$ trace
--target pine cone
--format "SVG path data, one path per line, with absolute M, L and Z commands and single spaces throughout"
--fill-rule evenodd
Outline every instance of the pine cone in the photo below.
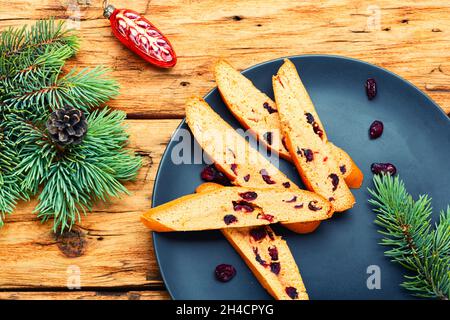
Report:
M 47 129 L 53 141 L 60 146 L 66 146 L 72 144 L 80 144 L 86 135 L 88 128 L 88 123 L 82 111 L 71 107 L 64 107 L 53 112 L 50 116 L 46 124 Z

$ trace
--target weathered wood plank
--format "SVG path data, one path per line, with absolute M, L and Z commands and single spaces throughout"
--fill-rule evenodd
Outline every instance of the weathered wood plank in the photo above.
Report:
M 5 225 L 0 231 L 0 264 L 1 268 L 0 289 L 13 291 L 20 288 L 36 288 L 44 290 L 46 288 L 65 288 L 79 271 L 82 290 L 117 287 L 161 287 L 162 285 L 152 246 L 150 233 L 139 221 L 140 214 L 149 208 L 154 179 L 161 156 L 171 135 L 178 124 L 180 120 L 128 120 L 130 136 L 130 147 L 144 156 L 144 166 L 140 171 L 136 182 L 126 184 L 133 196 L 125 196 L 110 203 L 97 205 L 92 213 L 83 219 L 81 224 L 75 228 L 73 232 L 60 236 L 55 236 L 51 231 L 51 222 L 42 225 L 31 212 L 35 203 L 20 204 L 15 213 L 8 217 Z
M 80 6 L 80 33 L 83 43 L 79 55 L 69 65 L 92 66 L 100 63 L 110 66 L 114 69 L 113 75 L 122 83 L 122 94 L 112 105 L 128 112 L 131 117 L 148 118 L 181 118 L 184 113 L 183 103 L 188 96 L 206 94 L 214 85 L 211 64 L 219 57 L 226 57 L 237 67 L 242 69 L 257 63 L 282 56 L 300 54 L 337 54 L 361 59 L 389 69 L 415 84 L 431 96 L 446 112 L 450 112 L 450 36 L 450 3 L 444 0 L 402 1 L 381 0 L 376 3 L 350 0 L 344 1 L 281 1 L 277 0 L 255 1 L 232 0 L 228 1 L 159 0 L 151 1 L 120 1 L 120 5 L 144 13 L 169 36 L 179 56 L 179 64 L 173 70 L 159 70 L 148 65 L 124 48 L 111 34 L 108 21 L 103 19 L 99 1 L 90 1 L 91 5 Z M 30 23 L 35 19 L 44 18 L 52 15 L 62 19 L 79 14 L 66 5 L 77 1 L 46 0 L 42 1 L 20 0 L 14 1 L 0 0 L 0 14 L 0 27 Z M 376 24 L 378 12 L 381 24 Z
M 12 292 L 10 291 L 0 292 L 0 300 L 166 300 L 171 298 L 165 291 L 143 291 L 113 292 L 103 291 L 99 292 L 91 291 L 75 291 L 61 292 Z
M 415 84 L 439 104 L 446 112 L 450 112 L 450 37 L 450 3 L 444 0 L 402 1 L 381 0 L 374 3 L 350 0 L 313 2 L 268 0 L 264 1 L 242 0 L 219 1 L 211 0 L 127 0 L 116 3 L 145 14 L 169 36 L 179 55 L 179 64 L 173 70 L 161 70 L 151 67 L 124 48 L 111 34 L 108 21 L 103 19 L 99 1 L 86 1 L 92 4 L 74 7 L 76 0 L 0 0 L 0 28 L 32 23 L 37 19 L 53 16 L 59 19 L 76 18 L 78 14 L 81 19 L 79 33 L 83 42 L 80 52 L 68 65 L 82 67 L 102 64 L 112 67 L 113 75 L 122 85 L 122 95 L 110 104 L 114 107 L 127 111 L 130 117 L 152 119 L 181 118 L 184 114 L 183 102 L 191 95 L 205 95 L 214 85 L 211 67 L 215 59 L 224 57 L 241 69 L 263 61 L 294 54 L 338 54 L 364 60 L 389 69 Z M 154 255 L 149 232 L 138 221 L 139 213 L 149 208 L 154 179 L 162 153 L 179 120 L 130 120 L 131 148 L 140 152 L 145 157 L 145 164 L 136 182 L 127 185 L 134 195 L 106 204 L 98 205 L 74 232 L 62 237 L 55 237 L 50 231 L 50 224 L 41 225 L 32 213 L 33 203 L 21 204 L 16 213 L 7 219 L 7 224 L 0 232 L 0 299 L 153 299 L 168 298 L 167 293 L 160 291 L 162 285 Z M 78 266 L 82 291 L 64 291 L 70 274 Z M 380 15 L 380 25 L 376 25 L 377 11 Z

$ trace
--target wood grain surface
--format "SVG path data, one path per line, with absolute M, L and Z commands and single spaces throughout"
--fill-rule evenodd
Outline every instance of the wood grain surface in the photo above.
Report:
M 108 21 L 102 17 L 101 1 L 0 0 L 0 30 L 6 27 L 32 23 L 36 20 L 52 16 L 58 19 L 66 19 L 77 28 L 82 41 L 81 51 L 67 66 L 88 67 L 101 64 L 111 67 L 113 76 L 122 84 L 121 95 L 111 105 L 128 113 L 128 123 L 131 136 L 130 146 L 144 157 L 145 163 L 136 182 L 126 184 L 133 194 L 106 204 L 100 204 L 71 232 L 58 237 L 51 233 L 49 223 L 41 224 L 32 213 L 33 203 L 20 204 L 16 212 L 8 218 L 5 227 L 0 230 L 0 299 L 167 299 L 153 252 L 150 233 L 138 222 L 140 213 L 149 208 L 154 179 L 161 156 L 171 135 L 184 114 L 183 103 L 188 96 L 205 94 L 215 86 L 211 69 L 212 63 L 220 57 L 225 57 L 238 68 L 243 69 L 260 62 L 288 55 L 305 54 L 336 54 L 360 59 L 388 69 L 411 82 L 431 97 L 446 113 L 450 111 L 450 2 L 442 0 L 428 1 L 331 1 L 232 0 L 226 1 L 204 0 L 152 0 L 116 1 L 116 6 L 130 8 L 144 14 L 169 37 L 179 56 L 178 66 L 171 70 L 161 70 L 151 67 L 122 46 L 111 34 Z M 69 290 L 67 281 L 74 268 L 80 272 L 81 290 Z

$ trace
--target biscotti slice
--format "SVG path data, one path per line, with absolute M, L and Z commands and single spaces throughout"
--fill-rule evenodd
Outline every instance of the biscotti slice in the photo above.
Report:
M 272 229 L 268 226 L 262 226 L 260 227 L 230 228 L 221 230 L 224 235 L 243 259 L 261 284 L 274 298 L 279 300 L 290 299 L 297 299 L 306 300 L 308 297 L 302 279 L 295 261 L 289 248 L 286 242 L 276 235 Z M 199 185 L 196 189 L 196 193 L 206 192 L 219 189 L 225 187 L 219 184 L 210 182 Z
M 257 226 L 280 222 L 290 222 L 294 223 L 301 222 L 319 221 L 329 218 L 332 208 L 331 203 L 316 193 L 303 190 L 286 190 L 278 188 L 270 189 L 262 189 L 235 187 L 225 187 L 220 189 L 185 196 L 151 209 L 142 215 L 141 220 L 151 230 L 160 232 L 175 231 L 192 231 L 218 229 L 237 227 Z
M 290 160 L 290 154 L 282 143 L 282 139 L 277 108 L 275 102 L 262 92 L 255 87 L 252 82 L 235 69 L 225 60 L 219 60 L 215 65 L 215 77 L 218 88 L 223 100 L 231 112 L 246 129 L 250 129 L 266 146 L 279 154 L 282 158 Z
M 216 190 L 220 188 L 223 188 L 224 186 L 220 184 L 212 182 L 207 182 L 200 184 L 195 190 L 196 193 L 200 193 L 205 192 Z
M 353 207 L 355 200 L 343 178 L 337 162 L 331 154 L 324 139 L 324 131 L 313 105 L 302 83 L 294 65 L 289 60 L 285 60 L 278 72 L 273 78 L 273 87 L 281 122 L 281 126 L 287 147 L 302 178 L 308 189 L 316 192 L 332 202 L 335 211 L 341 212 Z M 308 114 L 313 115 L 315 121 L 310 121 Z
M 214 165 L 228 177 L 234 185 L 259 188 L 266 187 L 272 188 L 277 187 L 289 189 L 294 184 L 277 168 L 272 164 L 260 153 L 255 149 L 227 123 L 201 98 L 191 98 L 186 103 L 186 121 L 194 136 L 206 154 L 214 161 Z
M 308 296 L 297 265 L 287 244 L 281 237 L 277 236 L 269 226 L 260 226 L 262 227 L 244 228 L 231 228 L 221 230 L 224 235 L 243 259 L 265 289 L 277 300 L 308 300 Z
M 224 60 L 219 60 L 215 65 L 215 77 L 218 88 L 223 100 L 231 112 L 244 128 L 250 129 L 267 148 L 278 153 L 283 158 L 292 162 L 289 152 L 286 148 L 284 139 L 281 133 L 281 127 L 277 107 L 275 102 L 253 85 L 253 83 Z M 331 153 L 338 162 L 340 168 L 344 179 L 349 187 L 354 188 L 360 188 L 363 178 L 362 173 L 347 153 L 327 140 L 326 132 L 322 130 L 322 138 L 327 142 Z M 316 124 L 316 128 L 323 128 L 314 108 L 312 108 L 312 112 L 309 116 L 310 121 L 317 119 Z
M 339 170 L 348 187 L 356 189 L 361 187 L 363 180 L 364 176 L 362 172 L 349 155 L 345 151 L 328 141 L 327 144 L 329 151 L 337 162 L 339 167 Z
M 228 176 L 234 185 L 244 187 L 265 188 L 271 188 L 276 187 L 288 189 L 300 189 L 280 171 L 257 151 L 249 146 L 246 140 L 242 137 L 218 115 L 213 111 L 205 101 L 200 98 L 193 98 L 187 101 L 186 110 L 186 120 L 197 141 L 214 162 L 215 166 L 221 171 Z M 320 223 L 320 221 L 306 223 L 283 223 L 284 226 L 293 231 L 299 233 L 308 233 L 314 231 Z M 225 134 L 231 142 L 224 149 L 222 141 Z M 235 155 L 239 155 L 240 159 L 239 164 L 235 162 L 238 162 Z M 225 158 L 228 162 L 224 163 Z

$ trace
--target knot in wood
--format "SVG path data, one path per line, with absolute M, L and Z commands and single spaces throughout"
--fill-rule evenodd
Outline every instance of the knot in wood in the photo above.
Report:
M 76 229 L 72 229 L 72 230 L 61 233 L 56 234 L 57 245 L 60 251 L 66 256 L 70 258 L 80 257 L 84 254 L 86 246 L 86 241 L 84 235 L 80 230 Z

